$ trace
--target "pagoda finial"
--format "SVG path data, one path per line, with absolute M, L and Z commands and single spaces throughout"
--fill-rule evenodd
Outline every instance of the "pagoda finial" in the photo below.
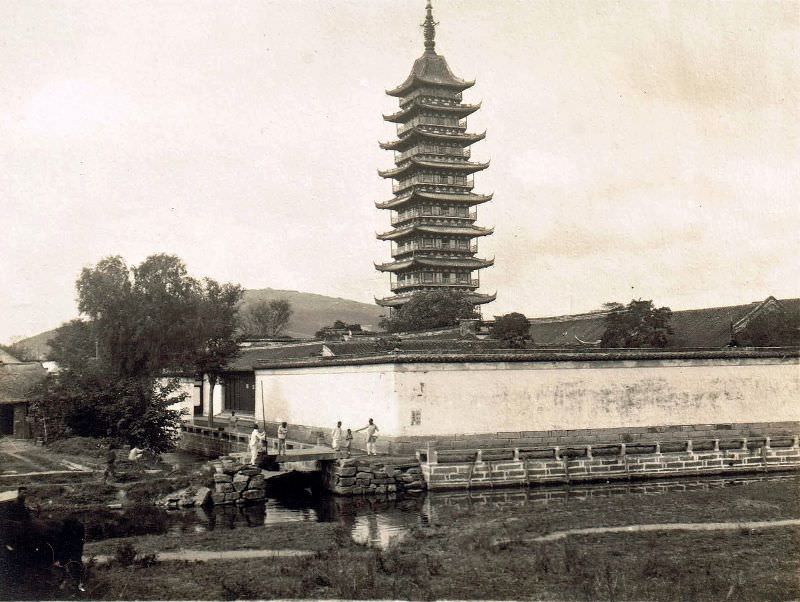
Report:
M 433 20 L 431 0 L 428 0 L 426 6 L 426 18 L 423 24 L 424 38 L 424 44 L 426 52 L 435 53 L 435 26 L 439 24 Z

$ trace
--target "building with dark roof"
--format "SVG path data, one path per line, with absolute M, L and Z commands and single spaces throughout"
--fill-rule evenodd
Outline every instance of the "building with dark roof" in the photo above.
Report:
M 475 83 L 453 75 L 444 57 L 435 52 L 435 26 L 429 1 L 424 26 L 424 54 L 415 61 L 407 80 L 386 94 L 399 98 L 400 110 L 393 114 L 384 116 L 384 120 L 397 124 L 398 139 L 379 145 L 385 149 L 395 151 L 395 168 L 379 171 L 381 177 L 393 179 L 394 198 L 375 204 L 378 208 L 392 211 L 392 230 L 378 235 L 378 239 L 392 242 L 392 261 L 375 265 L 376 269 L 390 274 L 392 296 L 376 300 L 382 306 L 397 307 L 407 302 L 414 292 L 445 289 L 466 291 L 474 304 L 482 304 L 495 300 L 495 295 L 478 294 L 478 270 L 494 265 L 492 259 L 478 259 L 476 239 L 491 234 L 493 229 L 476 226 L 477 213 L 474 207 L 490 200 L 493 195 L 473 193 L 473 174 L 488 167 L 488 162 L 471 162 L 469 146 L 485 137 L 484 133 L 467 133 L 466 117 L 480 108 L 480 104 L 462 103 L 462 92 Z
M 31 391 L 46 378 L 47 372 L 40 362 L 21 362 L 8 354 L 4 354 L 0 360 L 0 435 L 12 436 L 16 438 L 27 438 L 31 437 L 30 425 L 27 419 Z

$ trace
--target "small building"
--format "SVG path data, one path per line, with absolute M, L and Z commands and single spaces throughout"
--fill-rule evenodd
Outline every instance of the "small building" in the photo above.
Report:
M 11 436 L 15 438 L 32 438 L 32 431 L 28 415 L 31 391 L 46 378 L 47 371 L 40 362 L 22 362 L 4 352 L 0 357 L 0 436 Z

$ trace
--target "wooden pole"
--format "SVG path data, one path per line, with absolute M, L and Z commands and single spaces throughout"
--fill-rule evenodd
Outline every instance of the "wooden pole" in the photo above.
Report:
M 259 381 L 260 387 L 261 396 L 262 418 L 262 423 L 265 433 L 266 433 L 265 409 L 264 403 L 263 382 L 264 381 Z

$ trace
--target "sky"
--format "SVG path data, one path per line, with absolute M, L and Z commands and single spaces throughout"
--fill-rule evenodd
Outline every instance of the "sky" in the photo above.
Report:
M 373 206 L 392 197 L 390 183 L 376 174 L 393 164 L 392 152 L 380 150 L 377 141 L 393 139 L 394 130 L 380 115 L 395 112 L 397 100 L 383 93 L 403 81 L 423 49 L 424 0 L 94 1 L 3 0 L 0 9 L 0 343 L 51 328 L 77 315 L 74 284 L 81 269 L 108 255 L 121 255 L 132 266 L 157 251 L 179 255 L 192 273 L 255 288 L 293 289 L 365 301 L 389 295 L 387 275 L 376 272 L 372 264 L 389 260 L 389 243 L 376 241 L 374 233 L 389 230 L 389 213 Z M 481 272 L 481 292 L 497 292 L 497 301 L 484 308 L 484 316 L 519 311 L 531 317 L 593 310 L 606 302 L 645 298 L 677 310 L 800 296 L 800 214 L 797 203 L 800 175 L 800 2 L 434 0 L 436 47 L 459 77 L 477 80 L 464 99 L 484 104 L 469 120 L 470 131 L 487 131 L 487 139 L 473 146 L 473 160 L 491 160 L 490 168 L 476 175 L 476 192 L 494 192 L 494 201 L 478 207 L 479 225 L 495 226 L 495 234 L 479 241 L 480 256 L 496 258 L 496 265 Z

